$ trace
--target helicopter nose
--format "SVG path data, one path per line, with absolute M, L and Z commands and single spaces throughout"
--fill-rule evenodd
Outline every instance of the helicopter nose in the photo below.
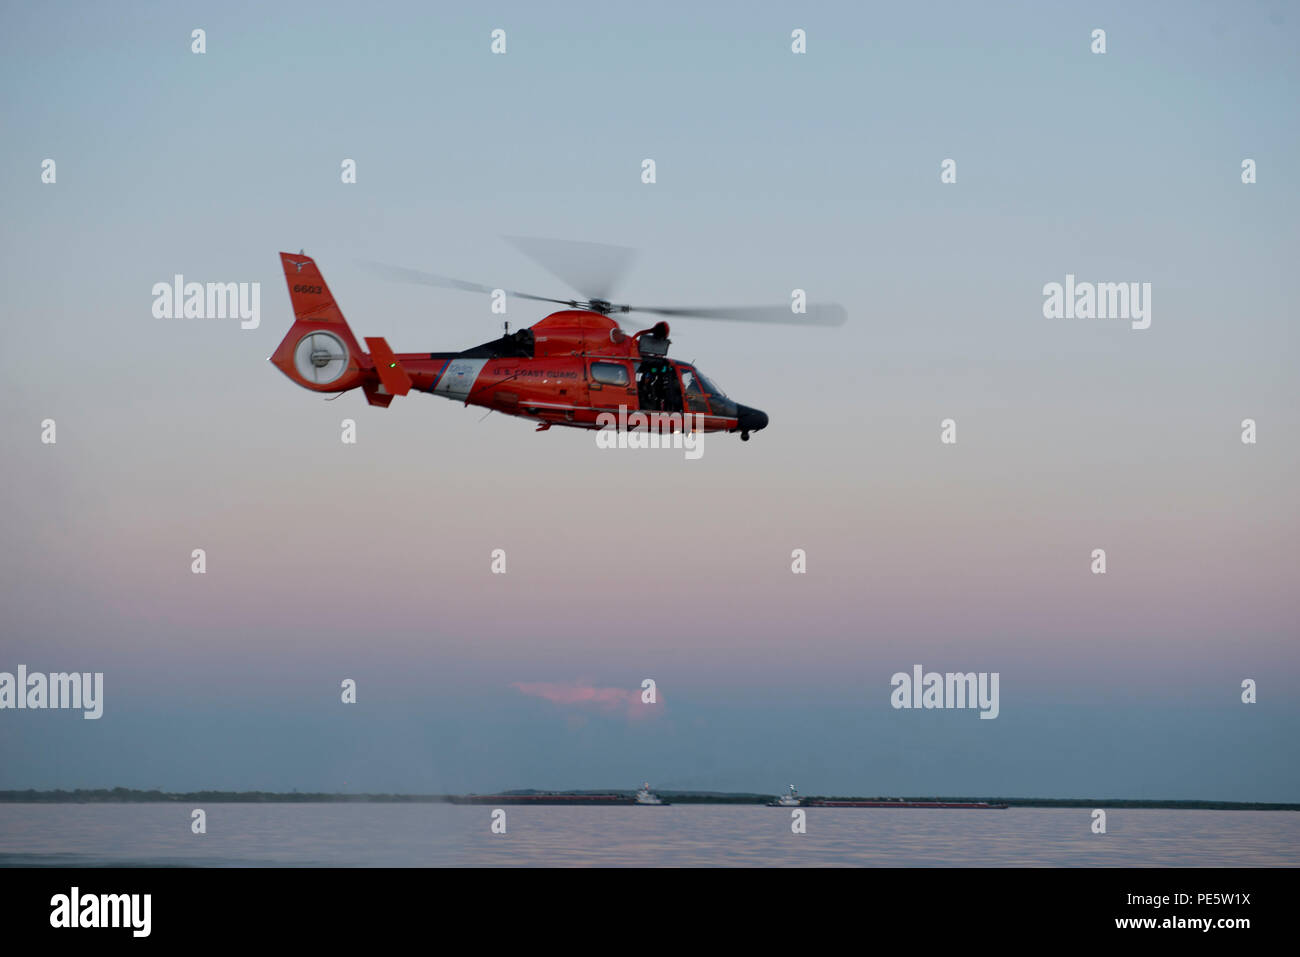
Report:
M 737 415 L 738 421 L 737 430 L 742 432 L 742 437 L 748 432 L 761 430 L 767 426 L 769 421 L 767 414 L 760 410 L 746 406 L 737 404 Z

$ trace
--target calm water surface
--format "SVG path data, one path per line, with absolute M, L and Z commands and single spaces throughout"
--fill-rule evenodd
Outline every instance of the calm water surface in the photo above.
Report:
M 1295 866 L 1300 863 L 1300 812 L 1109 809 L 1105 836 L 1090 833 L 1090 809 L 927 810 L 919 809 L 807 809 L 807 834 L 790 833 L 790 810 L 747 806 L 591 807 L 506 807 L 508 833 L 490 834 L 491 808 L 424 804 L 207 804 L 207 834 L 190 832 L 190 805 L 164 804 L 0 804 L 0 865 L 367 866 Z

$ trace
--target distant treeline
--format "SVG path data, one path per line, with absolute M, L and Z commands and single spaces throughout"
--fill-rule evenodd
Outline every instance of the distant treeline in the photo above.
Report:
M 850 797 L 825 797 L 808 795 L 819 800 L 935 801 L 959 803 L 980 802 L 1026 808 L 1128 808 L 1159 809 L 1186 809 L 1300 811 L 1300 803 L 1277 803 L 1198 800 L 1079 799 L 1074 798 L 1064 799 L 1004 797 L 881 797 L 872 798 Z
M 349 794 L 310 792 L 247 792 L 225 791 L 171 792 L 121 788 L 39 791 L 0 791 L 0 803 L 138 803 L 159 802 L 258 803 L 338 803 L 361 802 L 410 803 L 433 803 L 446 801 L 447 797 L 443 795 Z
M 114 788 L 41 791 L 31 789 L 0 791 L 0 803 L 146 803 L 151 802 L 222 803 L 447 803 L 454 795 L 356 794 L 309 792 L 216 791 L 176 792 Z M 1300 804 L 1195 800 L 1067 799 L 960 796 L 878 797 L 803 795 L 806 800 L 852 801 L 859 800 L 885 801 L 889 800 L 1003 804 L 1024 808 L 1115 808 L 1298 811 Z M 750 793 L 704 792 L 682 792 L 656 790 L 661 798 L 674 804 L 752 805 L 770 802 L 775 796 Z M 603 790 L 540 791 L 529 788 L 498 792 L 503 795 L 565 795 L 606 794 L 633 795 L 631 790 Z

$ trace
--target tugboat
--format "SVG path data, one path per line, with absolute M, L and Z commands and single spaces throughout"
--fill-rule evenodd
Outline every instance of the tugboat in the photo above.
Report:
M 789 793 L 778 798 L 774 801 L 768 803 L 767 807 L 796 807 L 801 806 L 803 800 L 798 794 L 797 790 L 792 783 L 789 787 Z
M 650 791 L 648 782 L 645 782 L 640 790 L 636 792 L 634 803 L 638 805 L 667 806 L 670 802 L 663 801 L 656 795 Z

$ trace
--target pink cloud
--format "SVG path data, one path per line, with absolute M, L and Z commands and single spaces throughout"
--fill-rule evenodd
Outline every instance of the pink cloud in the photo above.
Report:
M 511 685 L 526 695 L 542 698 L 560 707 L 590 708 L 607 713 L 623 710 L 629 719 L 640 719 L 654 716 L 662 706 L 662 695 L 656 690 L 657 703 L 653 704 L 642 704 L 641 689 L 632 690 L 610 687 L 596 687 L 587 682 L 576 681 L 570 683 L 516 682 Z

